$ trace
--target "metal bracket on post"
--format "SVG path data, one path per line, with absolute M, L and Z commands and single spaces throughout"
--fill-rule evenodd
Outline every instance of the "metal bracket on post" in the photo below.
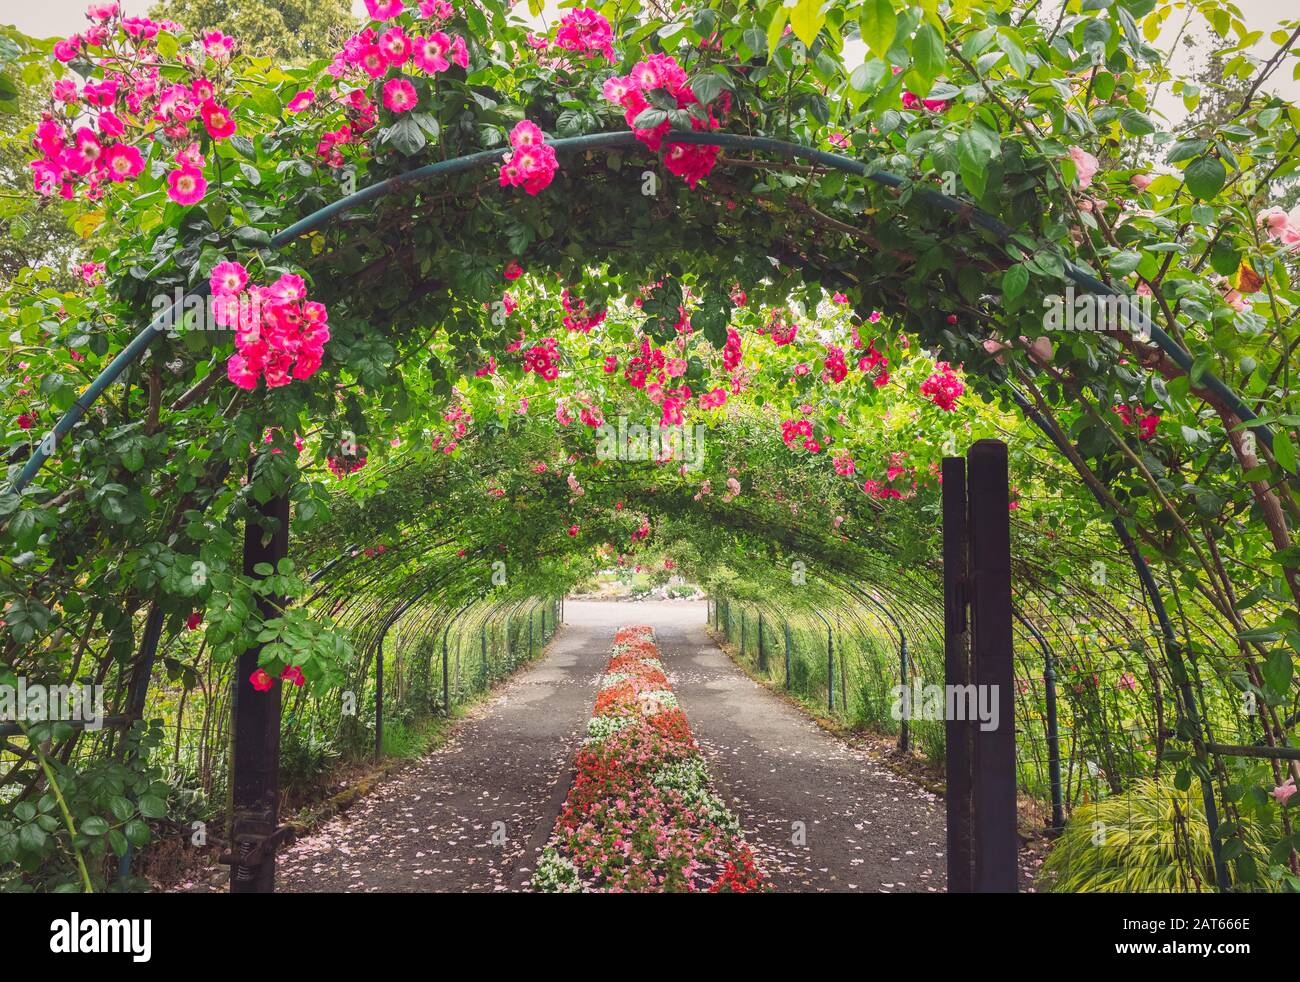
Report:
M 295 837 L 295 829 L 290 826 L 278 826 L 271 812 L 241 812 L 233 815 L 234 823 L 239 829 L 231 843 L 231 848 L 218 856 L 218 863 L 232 867 L 232 882 L 250 883 L 257 877 L 259 868 L 269 859 L 273 862 L 275 851 L 282 846 L 292 843 Z M 232 892 L 252 892 L 243 890 L 235 890 L 232 885 Z

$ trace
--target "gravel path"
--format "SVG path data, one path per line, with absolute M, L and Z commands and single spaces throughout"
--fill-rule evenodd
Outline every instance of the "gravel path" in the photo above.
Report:
M 672 683 L 721 793 L 732 805 L 752 846 L 777 889 L 791 891 L 934 891 L 943 889 L 943 802 L 817 727 L 794 707 L 747 678 L 705 634 L 705 604 L 567 602 L 565 624 L 544 660 L 522 671 L 457 727 L 448 744 L 382 782 L 370 795 L 280 855 L 276 889 L 284 891 L 362 892 L 505 891 L 522 889 L 549 834 L 572 779 L 572 758 L 595 699 L 596 687 L 616 627 L 629 622 L 654 625 Z

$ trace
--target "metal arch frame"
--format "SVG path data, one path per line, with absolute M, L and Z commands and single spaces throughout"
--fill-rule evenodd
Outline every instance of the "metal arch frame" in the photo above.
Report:
M 1054 655 L 1043 633 L 1021 611 L 1013 602 L 1011 609 L 1013 617 L 1020 622 L 1035 640 L 1039 647 L 1044 660 L 1044 678 L 1048 758 L 1049 783 L 1052 799 L 1052 830 L 1056 832 L 1062 831 L 1065 825 L 1061 776 Z
M 145 352 L 156 337 L 174 325 L 176 314 L 190 298 L 202 298 L 211 291 L 203 282 L 179 298 L 133 338 L 77 398 L 48 434 L 52 439 L 37 441 L 32 453 L 9 489 L 11 493 L 20 493 L 30 484 L 61 437 L 66 436 L 106 389 Z M 414 183 L 432 178 L 452 175 L 497 162 L 509 149 L 503 147 L 424 165 L 367 186 L 302 218 L 270 238 L 270 248 L 278 250 L 298 238 L 319 229 L 344 213 Z M 787 158 L 798 158 L 856 175 L 893 189 L 908 186 L 910 180 L 853 158 L 782 140 L 725 133 L 684 131 L 665 134 L 667 143 L 698 144 L 764 152 Z M 1005 242 L 1017 231 L 970 203 L 928 188 L 914 188 L 913 197 L 961 217 Z M 1148 337 L 1184 371 L 1190 372 L 1196 359 L 1140 310 L 1121 304 L 1123 317 L 1138 336 Z M 593 134 L 547 141 L 556 151 L 631 149 L 640 145 L 631 130 Z M 1201 375 L 1201 385 L 1223 401 L 1234 415 L 1247 424 L 1259 419 L 1229 387 L 1209 371 Z M 1061 256 L 1066 277 L 1091 294 L 1118 297 L 1122 294 L 1067 258 Z M 1273 443 L 1270 427 L 1257 423 L 1251 427 L 1271 452 Z
M 898 635 L 900 686 L 906 689 L 908 685 L 909 670 L 907 636 L 903 628 L 897 619 L 884 603 L 865 590 L 861 590 L 849 584 L 848 588 L 850 593 L 870 602 L 892 626 Z M 908 714 L 904 713 L 901 718 L 897 746 L 900 751 L 908 751 L 910 744 L 908 718 Z
M 1165 644 L 1166 653 L 1174 670 L 1176 690 L 1182 697 L 1193 735 L 1192 742 L 1199 755 L 1207 753 L 1208 748 L 1200 712 L 1183 657 L 1182 646 L 1178 640 L 1158 586 L 1146 561 L 1121 518 L 1117 515 L 1111 519 L 1111 524 L 1149 599 Z M 1225 893 L 1230 887 L 1231 883 L 1221 851 L 1218 816 L 1211 779 L 1202 773 L 1199 777 L 1217 886 Z M 1065 454 L 1068 443 L 1065 436 L 1033 406 L 1019 389 L 1009 384 L 1008 389 L 1020 409 L 1048 438 L 1061 453 Z M 1105 503 L 1094 489 L 1092 493 L 1104 511 Z
M 445 717 L 450 717 L 449 675 L 448 660 L 448 641 L 450 628 L 460 616 L 464 612 L 482 599 L 482 595 L 475 595 L 461 607 L 443 625 L 442 638 L 443 711 Z
M 374 758 L 377 763 L 382 757 L 383 707 L 384 690 L 383 685 L 383 642 L 390 628 L 419 600 L 443 581 L 436 579 L 408 599 L 399 603 L 394 612 L 384 620 L 376 642 L 375 691 L 375 709 L 376 719 L 374 753 Z
M 815 606 L 809 608 L 826 627 L 827 635 L 827 662 L 828 684 L 828 697 L 827 708 L 829 713 L 834 714 L 834 655 L 833 632 L 831 624 Z
M 145 353 L 155 338 L 174 324 L 176 314 L 190 298 L 204 298 L 210 289 L 203 282 L 187 292 L 138 332 L 75 400 L 49 433 L 51 439 L 39 441 L 8 491 L 20 495 L 33 480 L 61 438 L 67 435 L 110 385 Z M 500 147 L 417 167 L 363 188 L 310 214 L 270 238 L 270 248 L 279 250 L 298 238 L 324 226 L 346 212 L 419 181 L 460 173 L 497 162 L 508 150 Z M 668 143 L 698 144 L 764 152 L 818 163 L 896 189 L 908 186 L 910 180 L 849 157 L 782 140 L 725 133 L 670 132 L 665 138 Z M 963 200 L 926 188 L 915 188 L 913 197 L 958 216 L 1006 241 L 1017 230 Z M 1123 315 L 1135 333 L 1149 338 L 1184 371 L 1190 372 L 1196 358 L 1141 312 L 1123 304 Z M 1171 654 L 1181 667 L 1181 656 L 1152 575 L 1118 518 L 1115 527 L 1151 597 Z M 639 141 L 630 130 L 547 141 L 557 151 L 635 148 Z M 1247 425 L 1259 418 L 1218 376 L 1206 371 L 1200 383 Z M 1065 276 L 1090 294 L 1120 297 L 1121 293 L 1069 259 L 1062 257 Z M 1202 777 L 1208 819 L 1212 830 L 1217 825 L 1210 783 Z M 1271 428 L 1256 422 L 1250 426 L 1271 452 L 1273 444 Z M 1212 831 L 1216 874 L 1221 886 L 1226 882 L 1226 872 Z M 1194 699 L 1189 695 L 1188 709 L 1199 736 L 1200 720 Z M 1044 431 L 1059 445 L 1060 437 L 1045 426 Z M 1191 688 L 1183 670 L 1183 687 Z

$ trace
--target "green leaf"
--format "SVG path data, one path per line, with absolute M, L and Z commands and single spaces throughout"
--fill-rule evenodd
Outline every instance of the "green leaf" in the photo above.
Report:
M 127 840 L 134 846 L 141 847 L 148 845 L 151 835 L 148 824 L 140 819 L 133 819 L 125 825 L 124 833 Z
M 641 111 L 634 120 L 634 129 L 654 129 L 668 119 L 668 114 L 666 110 L 651 107 Z
M 989 165 L 992 159 L 1001 149 L 997 133 L 975 123 L 960 132 L 957 143 L 957 156 L 963 182 L 976 197 L 982 197 L 986 186 Z
M 1291 655 L 1286 649 L 1278 649 L 1268 655 L 1262 667 L 1262 678 L 1269 688 L 1279 695 L 1283 695 L 1287 693 L 1293 670 Z
M 258 247 L 270 246 L 270 235 L 266 230 L 246 225 L 235 230 L 234 235 L 235 240 L 249 246 Z
M 229 142 L 231 146 L 250 161 L 256 162 L 256 151 L 253 142 L 245 136 L 240 134 L 235 134 L 229 137 Z
M 923 93 L 929 91 L 929 84 L 941 75 L 946 68 L 946 59 L 943 47 L 943 41 L 938 31 L 930 23 L 924 23 L 917 31 L 912 47 L 913 63 L 913 70 L 927 82 L 922 89 Z
M 1003 299 L 1008 303 L 1012 303 L 1025 292 L 1029 279 L 1029 271 L 1023 263 L 1019 263 L 1007 269 L 1003 275 L 1002 284 Z
M 1112 274 L 1119 277 L 1126 276 L 1134 271 L 1141 262 L 1142 257 L 1140 252 L 1130 250 L 1117 253 L 1109 260 L 1108 267 Z
M 822 5 L 821 0 L 798 0 L 797 4 L 790 12 L 790 22 L 795 35 L 806 45 L 811 47 L 825 21 L 825 17 L 821 9 Z
M 884 77 L 887 70 L 886 61 L 879 59 L 874 59 L 855 68 L 849 77 L 849 85 L 855 91 L 864 93 L 873 91 Z
M 1126 132 L 1135 135 L 1147 135 L 1153 133 L 1156 129 L 1155 125 L 1147 115 L 1135 109 L 1130 108 L 1123 111 L 1119 117 L 1121 125 Z
M 865 0 L 859 20 L 861 36 L 871 52 L 879 58 L 884 58 L 892 46 L 897 33 L 898 19 L 891 0 Z
M 1273 443 L 1273 454 L 1279 466 L 1288 472 L 1295 473 L 1297 464 L 1295 448 L 1287 432 L 1282 429 L 1278 429 L 1274 432 Z
M 710 72 L 696 78 L 691 82 L 691 89 L 700 104 L 707 105 L 714 101 L 721 93 L 725 86 L 725 79 L 717 73 Z
M 380 138 L 380 142 L 391 146 L 400 153 L 406 156 L 411 156 L 423 149 L 427 142 L 426 135 L 416 120 L 408 116 L 401 119 L 383 131 Z
M 1183 139 L 1175 142 L 1166 157 L 1166 163 L 1171 164 L 1194 158 L 1204 152 L 1209 142 L 1203 139 Z
M 1225 166 L 1217 157 L 1200 157 L 1191 163 L 1183 173 L 1187 188 L 1192 195 L 1200 199 L 1209 199 L 1219 192 L 1225 184 L 1227 175 Z

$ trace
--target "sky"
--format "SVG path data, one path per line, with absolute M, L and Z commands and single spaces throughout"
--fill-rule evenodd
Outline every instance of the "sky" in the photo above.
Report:
M 86 23 L 83 16 L 88 0 L 0 0 L 0 23 L 11 24 L 27 34 L 38 37 L 65 36 L 81 29 Z M 1264 36 L 1254 53 L 1265 58 L 1276 48 L 1268 42 L 1268 36 L 1282 21 L 1293 21 L 1300 16 L 1300 3 L 1296 0 L 1235 0 L 1249 28 L 1264 31 Z M 1300 103 L 1300 82 L 1292 78 L 1292 69 L 1297 62 L 1293 59 L 1275 72 L 1268 89 Z M 1174 123 L 1180 122 L 1185 113 L 1181 101 L 1165 90 L 1155 107 Z M 1174 13 L 1166 23 L 1165 30 L 1156 45 L 1162 48 L 1170 46 L 1182 21 L 1180 13 Z M 1187 51 L 1180 46 L 1170 63 L 1175 75 L 1186 72 L 1191 64 Z M 154 0 L 120 0 L 127 14 L 143 14 Z M 365 13 L 362 0 L 352 0 L 354 10 L 359 16 Z M 546 6 L 552 11 L 555 7 L 554 0 L 549 0 Z

